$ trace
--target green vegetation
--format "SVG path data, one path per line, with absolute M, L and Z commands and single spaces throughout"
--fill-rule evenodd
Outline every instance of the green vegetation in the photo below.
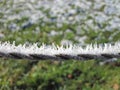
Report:
M 120 60 L 116 61 L 118 62 L 109 63 L 111 64 L 99 65 L 95 60 L 85 61 L 75 61 L 73 60 L 60 62 L 56 61 L 48 61 L 50 60 L 44 61 L 38 61 L 40 62 L 34 61 L 22 60 L 2 59 L 1 57 L 0 62 L 0 90 L 118 90 L 120 86 L 120 68 Z M 11 31 L 7 30 L 1 31 L 5 36 L 6 37 L 1 38 L 1 41 L 16 41 L 16 45 L 17 44 L 28 42 L 30 43 L 39 42 L 43 42 L 47 44 L 50 44 L 54 42 L 56 44 L 60 44 L 61 39 L 66 39 L 71 40 L 75 43 L 77 43 L 77 41 L 75 41 L 73 37 L 77 34 L 74 30 L 76 26 L 71 26 L 72 30 L 68 32 L 67 33 L 65 29 L 69 28 L 69 26 L 64 26 L 60 28 L 62 32 L 66 32 L 61 34 L 50 36 L 49 37 L 50 30 L 54 30 L 47 25 L 43 28 L 44 27 L 39 27 L 42 29 L 36 33 L 34 26 L 36 25 L 32 25 L 31 27 L 24 30 L 15 31 Z M 86 34 L 87 38 L 84 43 L 93 43 L 97 42 L 98 43 L 109 42 L 108 38 L 114 33 L 118 31 L 117 30 L 111 31 L 99 31 L 101 30 L 95 31 L 91 31 L 93 30 L 86 31 L 84 30 L 81 35 L 77 35 L 79 36 L 83 36 Z M 116 41 L 120 39 L 120 36 L 116 34 L 113 38 L 112 40 Z M 59 32 L 59 28 L 54 28 L 55 30 Z
M 119 18 L 120 16 L 119 11 L 119 0 L 115 0 L 111 3 L 112 0 L 108 4 L 108 6 L 105 2 L 98 0 L 81 0 L 75 4 L 80 4 L 84 6 L 77 6 L 77 9 L 73 2 L 73 4 L 68 4 L 65 2 L 63 2 L 67 0 L 55 0 L 61 2 L 62 1 L 63 6 L 58 7 L 57 3 L 56 4 L 57 7 L 52 8 L 54 10 L 51 10 L 51 7 L 49 9 L 44 7 L 41 3 L 38 8 L 37 0 L 30 0 L 31 2 L 30 4 L 28 0 L 24 3 L 25 0 L 1 0 L 0 3 L 0 41 L 4 42 L 5 41 L 16 42 L 16 45 L 21 44 L 28 43 L 34 43 L 38 42 L 39 46 L 41 43 L 50 44 L 54 43 L 60 45 L 62 41 L 69 41 L 75 44 L 81 43 L 81 45 L 93 43 L 105 43 L 109 42 L 113 43 L 120 40 Z M 0 90 L 120 90 L 120 60 L 101 65 L 95 60 L 81 61 L 69 60 L 71 61 L 52 61 L 48 60 L 44 61 L 39 61 L 19 60 L 4 58 L 0 58 Z M 11 1 L 17 1 L 16 5 Z M 52 0 L 44 0 L 47 1 L 54 1 Z M 113 2 L 117 2 L 116 3 L 112 5 Z M 74 8 L 76 10 L 69 10 Z M 64 13 L 60 11 L 65 10 Z M 104 0 L 107 2 L 110 0 Z M 115 9 L 113 5 L 117 7 Z M 87 7 L 89 9 L 83 9 Z M 38 0 L 42 2 L 43 0 Z M 94 3 L 97 1 L 99 3 Z M 63 14 L 63 19 L 61 18 Z M 109 12 L 109 8 L 111 9 Z M 32 16 L 34 16 L 32 20 Z

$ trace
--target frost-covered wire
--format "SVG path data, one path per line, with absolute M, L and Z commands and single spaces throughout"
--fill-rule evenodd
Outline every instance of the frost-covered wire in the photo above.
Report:
M 0 42 L 0 57 L 10 58 L 21 59 L 38 60 L 72 60 L 70 59 L 79 60 L 89 60 L 93 59 L 98 60 L 107 60 L 112 59 L 110 60 L 120 58 L 120 42 L 116 42 L 115 44 L 104 44 L 100 45 L 96 44 L 92 45 L 94 44 L 87 45 L 84 47 L 83 47 L 79 45 L 65 45 L 67 46 L 62 45 L 58 46 L 53 44 L 51 45 L 47 45 L 43 44 L 39 47 L 37 43 L 31 44 L 33 45 L 20 44 L 16 46 L 15 43 L 5 42 Z

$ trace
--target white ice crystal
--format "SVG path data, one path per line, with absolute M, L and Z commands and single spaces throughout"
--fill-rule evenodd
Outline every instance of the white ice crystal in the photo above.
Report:
M 73 56 L 80 54 L 90 54 L 94 55 L 109 54 L 114 54 L 116 55 L 120 53 L 120 43 L 118 42 L 117 41 L 114 45 L 110 44 L 106 44 L 100 45 L 94 44 L 86 45 L 86 47 L 82 47 L 79 45 L 72 45 L 74 44 L 67 45 L 55 46 L 54 44 L 50 45 L 48 45 L 42 44 L 39 48 L 37 43 L 30 45 L 23 44 L 23 45 L 20 44 L 16 46 L 15 43 L 15 42 L 11 44 L 10 42 L 0 42 L 0 52 L 8 54 L 6 53 L 19 53 L 27 55 L 31 54 L 35 54 L 50 55 L 52 56 L 53 55 L 65 54 L 68 55 L 75 55 Z

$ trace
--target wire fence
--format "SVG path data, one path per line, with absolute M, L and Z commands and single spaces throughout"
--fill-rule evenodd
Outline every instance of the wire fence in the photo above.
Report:
M 111 61 L 116 60 L 120 58 L 120 43 L 118 42 L 117 42 L 113 44 L 103 44 L 99 45 L 95 44 L 85 45 L 87 46 L 83 47 L 79 45 L 65 45 L 67 46 L 62 45 L 58 46 L 53 44 L 54 45 L 47 45 L 43 44 L 39 48 L 37 43 L 31 44 L 33 45 L 20 44 L 16 46 L 15 43 L 15 42 L 11 44 L 10 42 L 0 42 L 0 57 L 3 58 L 13 58 L 17 60 L 17 59 L 21 59 L 36 60 L 61 60 L 59 61 L 66 60 L 71 60 L 71 59 L 75 60 L 79 60 L 83 61 L 95 59 L 96 60 L 101 60 L 106 61 L 110 60 Z

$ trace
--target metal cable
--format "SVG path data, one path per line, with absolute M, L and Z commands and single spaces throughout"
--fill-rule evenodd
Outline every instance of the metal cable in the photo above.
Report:
M 34 60 L 72 60 L 70 59 L 78 60 L 82 60 L 82 61 L 94 59 L 97 60 L 103 60 L 116 59 L 114 58 L 119 59 L 120 57 L 120 43 L 118 42 L 113 45 L 109 44 L 97 45 L 88 45 L 85 47 L 84 48 L 78 45 L 69 45 L 64 47 L 63 45 L 58 47 L 58 46 L 53 45 L 51 46 L 43 45 L 39 47 L 35 44 L 29 46 L 24 44 L 25 45 L 17 45 L 16 47 L 15 43 L 10 44 L 9 42 L 3 42 L 5 43 L 0 42 L 0 57 L 5 58 L 23 59 Z

